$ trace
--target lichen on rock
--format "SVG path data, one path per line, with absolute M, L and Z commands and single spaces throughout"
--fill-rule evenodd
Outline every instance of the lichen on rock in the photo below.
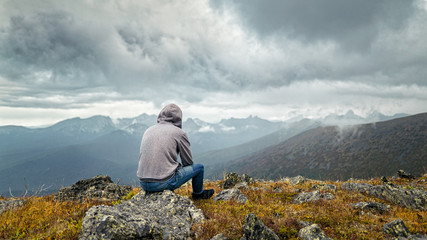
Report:
M 426 204 L 427 200 L 427 192 L 421 189 L 408 189 L 388 183 L 385 183 L 381 185 L 377 185 L 373 186 L 369 184 L 361 183 L 344 183 L 341 188 L 345 190 L 356 191 L 363 193 L 382 199 L 389 201 L 395 204 L 403 206 L 411 209 L 422 210 L 426 210 L 427 208 Z
M 312 224 L 312 225 L 305 227 L 299 230 L 298 237 L 304 240 L 333 240 L 327 236 L 320 228 L 317 224 Z
M 246 216 L 245 221 L 243 228 L 244 234 L 241 240 L 253 240 L 264 239 L 275 240 L 279 240 L 279 238 L 274 231 L 267 227 L 257 218 L 255 214 L 251 213 Z
M 410 234 L 408 230 L 405 225 L 401 219 L 397 219 L 397 220 L 385 224 L 383 229 L 384 231 L 384 233 L 389 234 L 395 237 L 408 237 Z
M 114 183 L 109 176 L 103 175 L 99 175 L 92 178 L 87 179 L 83 179 L 68 187 L 61 188 L 55 196 L 55 200 L 63 201 L 67 200 L 74 201 L 81 201 L 87 199 L 94 199 L 104 201 L 116 201 L 121 199 L 129 193 L 133 189 L 129 186 L 122 186 Z
M 355 209 L 358 209 L 363 211 L 376 212 L 381 214 L 389 211 L 391 206 L 383 203 L 369 202 L 358 202 L 350 205 Z
M 232 188 L 236 185 L 240 183 L 245 182 L 248 184 L 252 184 L 255 182 L 253 178 L 252 178 L 246 174 L 242 174 L 241 177 L 239 174 L 232 172 L 227 172 L 224 177 L 225 181 L 223 187 L 224 189 L 228 189 Z
M 310 202 L 317 201 L 321 199 L 327 200 L 331 200 L 335 198 L 335 197 L 333 194 L 329 193 L 321 193 L 318 191 L 314 191 L 312 192 L 304 192 L 297 195 L 293 200 L 293 202 L 297 204 Z
M 0 215 L 5 211 L 15 209 L 20 207 L 24 205 L 26 201 L 22 199 L 8 199 L 6 200 L 0 200 Z
M 186 239 L 191 237 L 191 228 L 194 223 L 198 223 L 204 220 L 205 218 L 201 210 L 196 208 L 192 201 L 187 197 L 178 195 L 171 191 L 167 190 L 157 193 L 146 193 L 142 191 L 129 200 L 114 206 L 108 206 L 102 205 L 90 208 L 87 212 L 84 218 L 80 235 L 80 239 Z
M 232 199 L 240 203 L 246 203 L 248 200 L 247 196 L 245 195 L 238 189 L 232 188 L 234 189 L 227 189 L 222 191 L 216 195 L 213 199 L 215 202 L 218 201 L 228 201 Z

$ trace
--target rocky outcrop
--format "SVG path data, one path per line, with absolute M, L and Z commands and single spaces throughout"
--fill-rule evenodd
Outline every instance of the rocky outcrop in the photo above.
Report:
M 279 237 L 269 228 L 264 225 L 255 215 L 255 214 L 251 213 L 246 216 L 245 221 L 243 228 L 244 234 L 241 240 L 255 240 L 264 239 L 275 240 L 279 240 Z
M 335 198 L 335 197 L 333 194 L 329 193 L 321 193 L 318 191 L 314 191 L 312 192 L 304 192 L 297 195 L 293 200 L 293 202 L 297 204 L 310 202 L 317 201 L 321 199 L 327 200 L 331 200 Z
M 369 202 L 358 202 L 350 205 L 355 209 L 358 209 L 365 212 L 376 212 L 382 214 L 389 211 L 391 206 L 383 203 Z
M 193 224 L 203 221 L 205 218 L 201 210 L 196 208 L 192 201 L 186 197 L 178 195 L 171 191 L 167 190 L 157 193 L 146 193 L 142 191 L 129 200 L 121 203 L 112 207 L 103 205 L 93 207 L 88 210 L 83 220 L 80 239 L 154 239 L 186 239 L 191 237 L 191 228 Z
M 317 224 L 313 224 L 299 230 L 298 235 L 298 237 L 304 240 L 333 240 L 327 236 L 320 228 Z
M 11 210 L 21 207 L 25 204 L 25 200 L 19 199 L 8 199 L 6 200 L 0 200 L 0 216 L 4 211 Z
M 248 199 L 244 193 L 243 195 L 239 189 L 234 189 L 227 189 L 222 191 L 216 195 L 213 199 L 215 202 L 218 201 L 228 201 L 232 199 L 240 203 L 241 203 L 245 204 L 248 200 Z
M 68 187 L 61 188 L 55 197 L 55 200 L 63 201 L 67 200 L 76 201 L 74 200 L 81 201 L 87 199 L 93 199 L 103 201 L 116 201 L 121 199 L 129 193 L 133 189 L 129 186 L 121 186 L 113 183 L 113 182 L 109 176 L 99 175 L 89 179 L 84 179 L 77 182 L 73 185 Z
M 245 174 L 244 173 L 241 177 L 239 174 L 232 172 L 228 172 L 230 173 L 226 173 L 224 177 L 225 181 L 223 187 L 224 189 L 228 189 L 232 188 L 239 183 L 245 182 L 248 184 L 253 184 L 255 181 L 249 176 Z
M 394 185 L 389 183 L 385 183 L 381 185 L 372 186 L 372 185 L 364 183 L 344 183 L 341 188 L 345 190 L 356 191 L 363 193 L 382 199 L 389 201 L 395 204 L 403 206 L 411 209 L 426 210 L 427 208 L 426 204 L 427 200 L 427 192 L 421 189 L 408 189 Z

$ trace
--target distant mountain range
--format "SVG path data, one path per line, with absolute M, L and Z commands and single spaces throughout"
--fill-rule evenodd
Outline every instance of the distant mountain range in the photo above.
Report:
M 347 179 L 351 177 L 358 178 L 368 178 L 376 176 L 390 176 L 395 174 L 398 170 L 403 169 L 416 175 L 424 174 L 427 170 L 427 113 L 376 123 L 340 127 L 332 126 L 315 128 L 301 133 L 280 143 L 233 160 L 211 169 L 212 175 L 219 174 L 225 169 L 239 173 L 246 173 L 253 177 L 268 179 L 275 179 L 280 177 L 301 175 L 317 179 Z
M 26 184 L 30 190 L 35 190 L 44 184 L 52 190 L 71 184 L 80 179 L 90 177 L 99 174 L 108 174 L 115 180 L 120 179 L 121 183 L 137 184 L 136 171 L 140 140 L 145 130 L 156 123 L 156 115 L 142 114 L 134 118 L 111 119 L 105 116 L 96 116 L 85 119 L 75 118 L 65 120 L 51 126 L 43 128 L 28 128 L 20 126 L 0 126 L 0 194 L 6 195 L 9 190 L 16 193 L 24 190 Z M 207 167 L 206 175 L 212 177 L 220 171 L 214 166 L 220 166 L 284 141 L 307 130 L 333 123 L 339 125 L 356 122 L 361 123 L 396 118 L 402 115 L 388 116 L 376 113 L 365 118 L 360 117 L 350 111 L 344 115 L 331 115 L 325 118 L 313 120 L 305 119 L 295 119 L 284 122 L 273 122 L 253 116 L 241 119 L 235 118 L 223 120 L 217 123 L 210 123 L 197 119 L 187 119 L 183 124 L 183 129 L 188 133 L 193 153 L 196 162 L 203 162 Z

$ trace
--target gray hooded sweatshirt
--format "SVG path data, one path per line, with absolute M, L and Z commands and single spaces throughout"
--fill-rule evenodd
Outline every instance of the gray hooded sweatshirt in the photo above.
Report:
M 163 182 L 169 180 L 174 174 L 176 170 L 182 166 L 193 165 L 191 150 L 190 149 L 190 143 L 186 134 L 181 128 L 182 126 L 182 111 L 176 104 L 169 104 L 162 109 L 158 116 L 157 124 L 147 129 L 143 135 L 140 148 L 139 165 L 137 175 L 140 181 L 149 182 Z M 177 161 L 178 153 L 180 156 L 182 164 Z

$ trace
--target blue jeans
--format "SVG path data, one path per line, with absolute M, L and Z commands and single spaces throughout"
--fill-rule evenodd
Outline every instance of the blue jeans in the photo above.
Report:
M 180 168 L 177 170 L 172 178 L 167 181 L 163 182 L 140 182 L 141 187 L 148 192 L 157 192 L 165 190 L 174 190 L 178 188 L 185 183 L 191 179 L 192 179 L 192 183 L 193 193 L 198 194 L 202 193 L 203 191 L 204 166 L 201 164 L 195 164 Z

